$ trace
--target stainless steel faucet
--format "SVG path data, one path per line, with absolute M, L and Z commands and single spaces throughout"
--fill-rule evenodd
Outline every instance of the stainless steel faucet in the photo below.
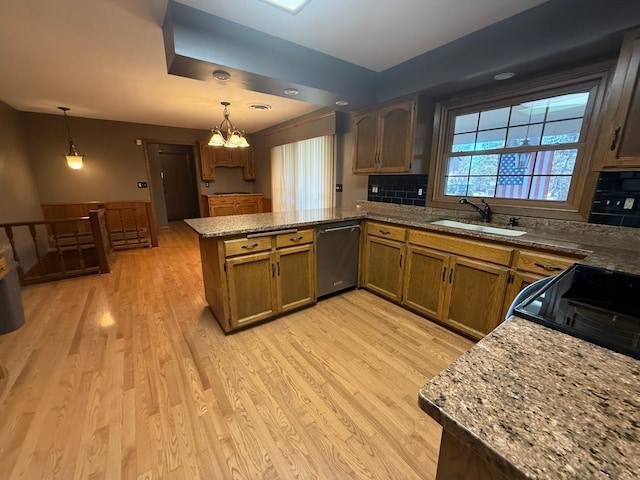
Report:
M 483 222 L 488 223 L 491 221 L 491 215 L 492 211 L 489 205 L 484 198 L 481 198 L 481 201 L 484 205 L 484 209 L 471 202 L 465 197 L 462 197 L 459 202 L 462 204 L 467 204 L 475 209 L 479 213 L 481 217 Z

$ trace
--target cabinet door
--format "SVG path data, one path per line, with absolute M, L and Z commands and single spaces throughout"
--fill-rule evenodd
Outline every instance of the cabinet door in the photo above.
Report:
M 214 180 L 215 176 L 213 162 L 213 147 L 207 146 L 209 145 L 203 142 L 198 142 L 200 158 L 201 170 L 201 175 L 203 180 Z
M 442 308 L 446 290 L 448 267 L 450 256 L 440 252 L 411 245 L 407 248 L 407 256 L 404 274 L 404 288 L 402 304 L 434 319 L 440 319 L 442 315 Z
M 545 277 L 537 274 L 516 271 L 517 272 L 512 273 L 508 280 L 508 283 L 503 304 L 502 314 L 502 318 L 505 318 L 507 312 L 513 301 L 520 291 L 529 285 Z
M 231 319 L 231 328 L 236 328 L 242 325 L 259 321 L 273 316 L 276 312 L 275 293 L 274 289 L 275 267 L 272 252 L 264 252 L 241 256 L 226 260 L 229 308 Z
M 244 214 L 261 213 L 262 200 L 262 196 L 237 196 L 236 199 L 236 214 Z
M 395 302 L 400 302 L 402 290 L 403 270 L 403 262 L 405 250 L 405 244 L 400 242 L 368 235 L 366 239 L 365 252 L 365 260 L 363 280 L 365 287 Z
M 415 126 L 414 110 L 414 102 L 407 102 L 405 103 L 389 107 L 381 111 L 380 116 L 380 132 L 379 130 L 380 141 L 378 163 L 378 172 L 406 172 L 410 171 L 410 165 L 413 152 L 414 124 Z
M 218 216 L 235 215 L 236 213 L 235 201 L 234 197 L 219 197 L 217 198 L 209 198 L 209 215 L 213 217 Z
M 378 146 L 378 117 L 377 113 L 368 113 L 370 114 L 359 115 L 354 117 L 354 144 L 352 170 L 355 173 L 363 173 L 376 171 Z
M 281 311 L 286 311 L 316 302 L 315 301 L 315 264 L 312 244 L 283 248 L 276 251 L 276 272 L 278 308 Z
M 444 316 L 442 320 L 454 328 L 478 339 L 482 338 L 496 327 L 502 320 L 502 309 L 508 276 L 507 268 L 480 261 L 472 260 L 461 257 L 452 257 L 450 264 L 450 270 L 447 276 L 448 288 L 445 300 Z
M 640 29 L 626 34 L 613 78 L 606 99 L 606 113 L 602 125 L 602 133 L 598 150 L 604 155 L 604 167 L 623 168 L 640 166 Z
M 210 147 L 212 152 L 213 165 L 214 167 L 227 166 L 233 165 L 232 157 L 233 153 L 236 149 L 231 149 L 220 146 L 215 147 Z
M 243 179 L 247 181 L 251 181 L 256 180 L 255 158 L 255 154 L 253 148 L 244 148 L 242 150 L 245 158 L 243 168 Z

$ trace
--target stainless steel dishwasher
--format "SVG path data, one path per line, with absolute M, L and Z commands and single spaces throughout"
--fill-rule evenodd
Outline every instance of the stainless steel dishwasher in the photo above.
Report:
M 317 268 L 317 298 L 356 286 L 358 275 L 358 268 L 360 233 L 360 223 L 353 221 L 345 221 L 318 226 L 316 234 Z

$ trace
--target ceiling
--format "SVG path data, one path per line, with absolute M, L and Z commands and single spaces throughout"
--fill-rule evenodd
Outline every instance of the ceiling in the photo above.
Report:
M 176 76 L 168 73 L 167 56 L 174 52 L 164 51 L 163 26 L 168 0 L 3 0 L 0 11 L 0 100 L 20 111 L 59 114 L 58 106 L 70 107 L 70 116 L 201 129 L 209 129 L 222 120 L 221 100 L 231 102 L 231 120 L 240 128 L 253 132 L 318 109 L 323 103 L 310 103 L 315 97 L 301 97 L 302 101 L 283 97 L 275 90 L 289 78 L 274 78 L 264 72 L 253 72 L 242 55 L 225 63 L 207 60 L 213 53 L 226 62 L 230 52 L 243 52 L 221 35 L 242 25 L 266 34 L 264 48 L 279 39 L 272 56 L 262 55 L 274 66 L 281 60 L 287 74 L 299 75 L 278 48 L 296 47 L 329 66 L 325 75 L 340 80 L 344 72 L 357 71 L 365 77 L 378 80 L 426 60 L 428 52 L 441 52 L 455 41 L 472 33 L 487 31 L 486 27 L 542 4 L 544 0 L 400 0 L 382 2 L 367 0 L 313 0 L 295 16 L 256 0 L 181 0 L 177 6 L 205 19 L 219 21 L 223 28 L 216 39 L 216 52 L 210 52 L 205 40 L 201 45 L 196 34 L 189 36 L 190 61 L 206 66 L 207 82 L 189 73 L 188 63 Z M 228 66 L 235 82 L 219 82 L 210 78 L 211 66 Z M 255 86 L 242 72 L 255 74 L 262 79 L 262 86 Z M 272 105 L 272 109 L 259 111 L 248 108 L 253 103 Z M 318 90 L 331 90 L 331 85 L 311 85 Z M 241 47 L 259 51 L 254 44 Z M 421 87 L 406 85 L 407 90 Z M 572 0 L 551 0 L 557 3 Z

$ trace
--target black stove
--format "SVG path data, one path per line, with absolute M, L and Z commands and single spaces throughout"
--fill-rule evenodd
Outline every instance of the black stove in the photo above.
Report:
M 514 314 L 543 325 L 640 360 L 640 276 L 580 264 L 576 264 L 549 282 L 536 293 L 514 308 Z

